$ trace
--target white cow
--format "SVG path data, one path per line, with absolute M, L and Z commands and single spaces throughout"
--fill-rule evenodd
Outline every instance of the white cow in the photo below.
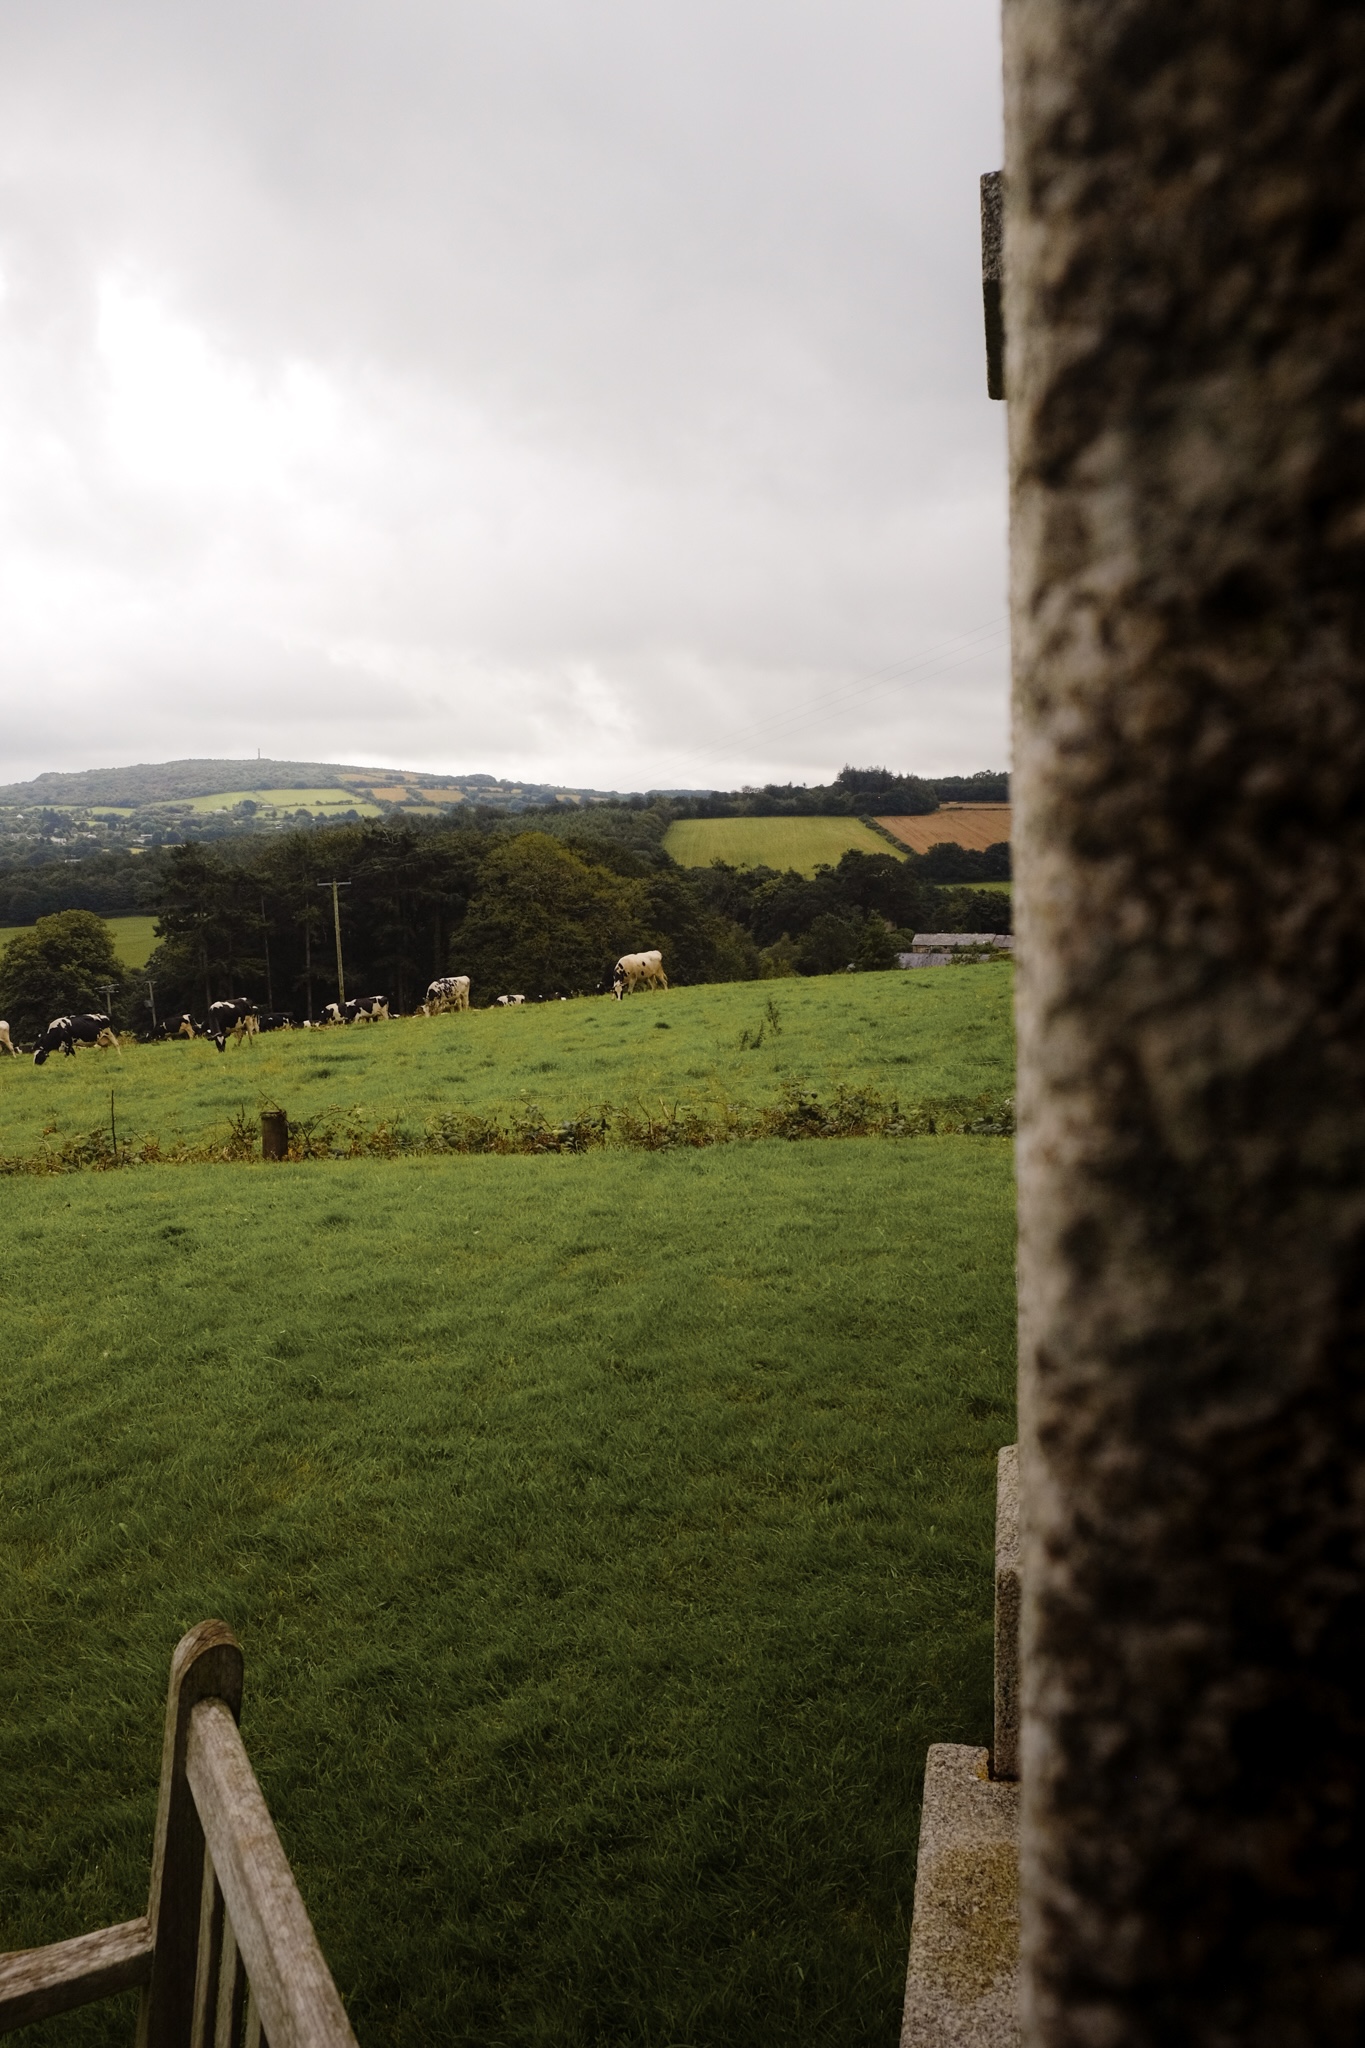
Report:
M 17 1057 L 17 1051 L 12 1041 L 7 1020 L 0 1019 L 0 1048 L 7 1052 L 13 1057 Z
M 669 984 L 663 968 L 661 952 L 657 949 L 623 956 L 618 960 L 613 971 L 613 993 L 618 1001 L 627 993 L 634 992 L 638 985 L 667 989 Z
M 422 1009 L 422 1015 L 434 1016 L 445 1011 L 460 1011 L 469 1009 L 470 977 L 463 975 L 443 977 L 433 980 L 428 987 Z
M 523 994 L 502 995 L 496 999 L 497 1006 L 503 1007 L 524 1005 L 525 999 Z

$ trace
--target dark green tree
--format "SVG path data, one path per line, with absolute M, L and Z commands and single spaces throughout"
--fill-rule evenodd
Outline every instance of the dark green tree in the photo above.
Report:
M 841 916 L 829 913 L 816 917 L 797 948 L 796 961 L 799 973 L 810 975 L 835 973 L 852 967 L 859 971 L 887 969 L 896 965 L 896 944 L 879 914 L 854 912 Z
M 647 923 L 641 883 L 623 878 L 577 854 L 547 834 L 535 832 L 494 841 L 483 862 L 477 891 L 451 945 L 450 971 L 470 974 L 474 1003 L 486 1003 L 505 993 L 545 996 L 590 992 L 604 983 L 618 954 L 661 944 L 660 935 Z
M 157 933 L 159 944 L 146 971 L 157 982 L 161 1007 L 181 1003 L 203 1014 L 211 1000 L 243 993 L 256 994 L 262 978 L 263 952 L 258 887 L 250 866 L 197 843 L 188 842 L 174 849 L 166 863 Z
M 127 972 L 115 955 L 112 936 L 102 919 L 90 911 L 72 910 L 41 917 L 30 929 L 17 933 L 0 957 L 0 1012 L 18 1035 L 33 1037 L 56 1016 L 75 1011 L 102 1011 L 106 1007 L 106 988 L 112 987 L 115 1024 L 132 1024 Z
M 638 887 L 645 925 L 662 936 L 657 940 L 665 954 L 665 969 L 671 982 L 681 985 L 755 978 L 759 971 L 758 950 L 749 934 L 731 917 L 711 909 L 689 883 L 682 870 L 670 865 L 644 877 Z

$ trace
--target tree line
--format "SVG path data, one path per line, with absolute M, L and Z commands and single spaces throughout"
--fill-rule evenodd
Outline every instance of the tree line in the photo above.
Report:
M 0 1013 L 27 1034 L 64 1008 L 104 1007 L 101 990 L 116 982 L 115 1006 L 124 1029 L 147 1025 L 148 980 L 160 1015 L 186 1009 L 199 1016 L 219 997 L 246 995 L 263 1007 L 316 1016 L 338 994 L 330 882 L 338 880 L 344 970 L 348 994 L 384 993 L 398 1012 L 417 1008 L 431 979 L 450 972 L 470 974 L 475 1004 L 512 992 L 534 998 L 588 993 L 609 985 L 611 966 L 622 951 L 658 946 L 678 984 L 891 967 L 916 929 L 1004 929 L 1008 924 L 1008 897 L 944 884 L 937 858 L 851 852 L 813 876 L 724 865 L 683 870 L 662 847 L 669 818 L 650 806 L 539 814 L 529 830 L 518 821 L 375 821 L 212 845 L 191 841 L 166 851 L 136 877 L 139 905 L 157 912 L 158 945 L 145 970 L 129 975 L 97 943 L 95 916 L 48 915 L 13 941 L 0 962 Z M 969 879 L 1008 862 L 1002 849 L 966 858 Z M 61 968 L 63 931 L 74 947 L 70 973 Z

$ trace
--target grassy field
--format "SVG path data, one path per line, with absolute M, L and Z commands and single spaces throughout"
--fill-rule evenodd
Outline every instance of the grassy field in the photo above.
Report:
M 1003 963 L 929 973 L 885 973 L 715 985 L 638 995 L 621 1003 L 602 998 L 265 1036 L 220 1054 L 206 1041 L 128 1046 L 122 1054 L 85 1050 L 36 1069 L 29 1060 L 0 1060 L 0 1158 L 26 1158 L 109 1123 L 109 1090 L 114 1089 L 120 1139 L 169 1147 L 221 1142 L 233 1115 L 276 1101 L 295 1119 L 356 1111 L 417 1133 L 442 1113 L 541 1107 L 551 1119 L 578 1115 L 605 1102 L 626 1106 L 768 1104 L 788 1082 L 821 1090 L 872 1089 L 906 1103 L 1007 1093 L 1012 1089 L 1011 968 Z
M 156 920 L 155 916 L 130 916 L 107 919 L 113 937 L 116 956 L 128 967 L 139 968 L 145 965 L 156 945 L 155 928 Z
M 821 864 L 835 865 L 846 850 L 887 853 L 897 850 L 885 839 L 855 818 L 808 817 L 804 818 L 770 817 L 676 821 L 669 829 L 663 842 L 668 853 L 683 866 L 705 866 L 719 859 L 737 867 L 767 866 L 780 870 L 793 869 L 810 877 Z
M 336 811 L 354 810 L 364 817 L 381 815 L 380 807 L 364 797 L 339 787 L 294 789 L 255 789 L 211 794 L 188 800 L 187 808 L 201 814 L 230 810 L 244 800 L 254 801 L 262 811 L 291 811 L 304 809 L 322 817 Z
M 140 1911 L 146 1881 L 166 1659 L 183 1628 L 212 1613 L 233 1623 L 248 1654 L 245 1734 L 364 2047 L 449 2041 L 479 2048 L 878 2043 L 895 2039 L 913 1875 L 919 1775 L 928 1741 L 989 1739 L 993 1451 L 1013 1436 L 1012 1182 L 1007 1142 L 941 1137 L 537 1158 L 459 1157 L 7 1178 L 7 1287 L 0 1299 L 6 1657 L 0 1661 L 0 1948 L 57 1939 Z M 0 1154 L 21 1158 L 106 1121 L 113 1086 L 122 1138 L 212 1139 L 264 1101 L 406 1121 L 540 1102 L 554 1116 L 605 1100 L 771 1101 L 784 1085 L 880 1090 L 909 1101 L 1008 1091 L 1012 1083 L 1009 966 L 721 986 L 268 1038 L 221 1056 L 202 1042 L 0 1065 Z M 125 2041 L 132 2015 L 126 2000 L 33 2030 L 35 2048 Z
M 989 1740 L 993 1453 L 1013 1435 L 1011 1167 L 1002 1140 L 749 1145 L 705 1152 L 87 1175 L 7 1183 L 3 1341 L 5 1652 L 0 1667 L 0 1946 L 36 1945 L 136 1914 L 145 1899 L 167 1657 L 184 1627 L 211 1614 L 231 1622 L 247 1652 L 245 1736 L 361 2040 L 373 2044 L 887 2048 L 898 2028 L 925 1744 Z M 34 2046 L 126 2042 L 128 2000 L 32 2029 Z M 644 1002 L 611 1020 L 637 1030 Z
M 123 964 L 130 967 L 143 967 L 157 943 L 154 934 L 156 919 L 152 916 L 125 916 L 105 920 L 113 936 L 116 955 Z M 29 927 L 0 927 L 0 953 L 4 950 L 10 939 Z

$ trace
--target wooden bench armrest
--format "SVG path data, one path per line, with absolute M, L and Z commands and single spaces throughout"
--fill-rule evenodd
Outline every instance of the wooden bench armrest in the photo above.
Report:
M 273 2048 L 356 2048 L 355 2038 L 244 1747 L 233 1714 L 220 1699 L 203 1698 L 191 1710 L 185 1765 L 205 1841 L 265 2034 Z

